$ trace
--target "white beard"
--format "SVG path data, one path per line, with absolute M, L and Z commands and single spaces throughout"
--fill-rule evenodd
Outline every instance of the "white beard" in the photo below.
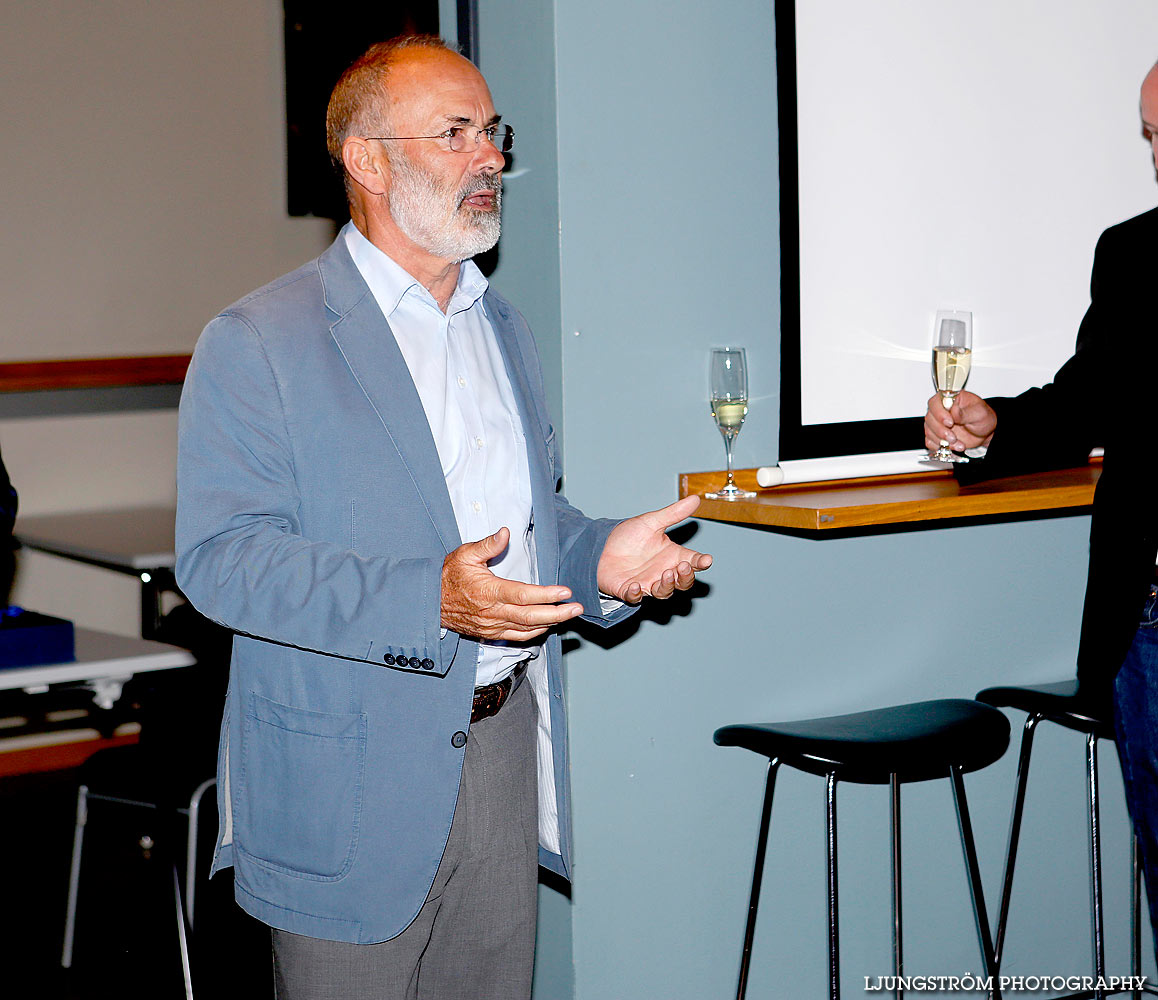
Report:
M 390 157 L 392 181 L 388 196 L 388 203 L 392 218 L 402 232 L 417 246 L 438 258 L 459 262 L 491 249 L 498 241 L 501 230 L 501 176 L 496 174 L 479 175 L 471 180 L 460 190 L 452 192 L 437 182 L 431 174 L 418 167 L 404 154 L 396 152 Z M 479 211 L 463 204 L 464 199 L 477 191 L 491 188 L 495 195 L 493 211 Z

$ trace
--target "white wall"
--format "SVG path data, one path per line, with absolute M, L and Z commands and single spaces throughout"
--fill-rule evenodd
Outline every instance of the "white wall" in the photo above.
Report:
M 286 213 L 281 4 L 275 0 L 241 4 L 233 0 L 118 0 L 97 4 L 44 0 L 38 3 L 5 4 L 0 15 L 0 109 L 6 128 L 0 170 L 7 238 L 0 246 L 0 360 L 188 352 L 205 322 L 227 303 L 317 254 L 333 234 L 328 220 L 289 218 Z M 22 515 L 174 501 L 175 411 L 0 420 L 0 448 L 19 494 Z M 139 626 L 135 581 L 32 553 L 22 553 L 14 599 L 20 604 L 68 616 L 84 625 L 135 634 Z

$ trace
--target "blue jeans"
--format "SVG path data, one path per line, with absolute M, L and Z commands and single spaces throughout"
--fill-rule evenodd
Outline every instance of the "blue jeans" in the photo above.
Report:
M 1151 922 L 1158 954 L 1158 591 L 1152 588 L 1131 648 L 1116 678 L 1114 688 L 1114 717 L 1117 747 L 1123 775 L 1127 804 L 1137 837 L 1148 896 Z

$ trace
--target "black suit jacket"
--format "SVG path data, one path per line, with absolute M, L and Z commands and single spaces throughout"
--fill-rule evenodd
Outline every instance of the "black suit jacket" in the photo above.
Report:
M 1077 664 L 1080 691 L 1103 706 L 1109 702 L 1113 680 L 1129 648 L 1154 574 L 1158 532 L 1158 397 L 1155 387 L 1158 367 L 1158 215 L 1158 208 L 1106 230 L 1097 243 L 1091 281 L 1091 303 L 1079 329 L 1076 351 L 1049 384 L 1014 397 L 988 400 L 998 415 L 997 428 L 985 459 L 958 466 L 961 482 L 1083 464 L 1091 447 L 1105 447 L 1104 467 L 1094 497 L 1087 586 Z
M 12 552 L 12 533 L 17 507 L 17 494 L 10 482 L 8 474 L 0 457 L 0 606 L 6 605 L 13 571 Z

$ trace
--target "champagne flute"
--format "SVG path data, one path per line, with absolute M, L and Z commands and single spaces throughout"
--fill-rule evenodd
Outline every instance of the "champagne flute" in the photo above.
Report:
M 703 494 L 708 499 L 736 500 L 757 496 L 754 492 L 741 489 L 735 484 L 733 470 L 733 443 L 741 428 L 748 409 L 748 390 L 745 352 L 743 348 L 720 348 L 711 350 L 710 371 L 710 405 L 713 416 L 724 439 L 727 462 L 727 482 L 717 491 Z
M 935 388 L 940 395 L 943 408 L 950 410 L 956 397 L 964 388 L 969 376 L 971 364 L 972 330 L 972 314 L 965 311 L 938 311 L 936 315 L 932 359 L 932 375 Z M 970 461 L 967 457 L 949 450 L 947 441 L 941 440 L 939 449 L 929 457 L 933 460 L 948 463 L 962 463 Z

